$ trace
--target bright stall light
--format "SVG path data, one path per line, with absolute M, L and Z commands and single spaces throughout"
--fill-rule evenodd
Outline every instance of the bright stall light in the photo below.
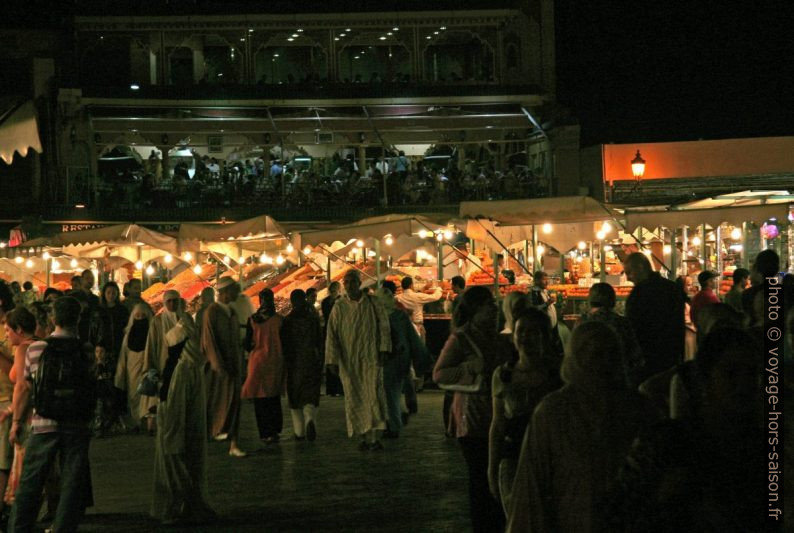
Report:
M 606 234 L 610 233 L 612 229 L 612 227 L 609 222 L 604 222 L 600 230 Z
M 672 249 L 673 248 L 669 245 L 664 245 L 663 248 L 663 252 L 665 255 L 669 255 L 671 253 Z
M 188 251 L 183 254 L 183 257 L 185 261 L 191 261 L 193 256 L 192 257 L 192 253 Z
M 422 229 L 423 230 L 419 230 L 418 234 L 420 238 L 425 239 L 423 238 L 427 238 L 428 234 L 428 233 L 426 230 Z
M 192 269 L 194 273 L 198 275 L 202 273 L 202 268 L 201 266 L 197 264 Z
M 583 257 L 581 256 L 577 256 L 576 258 L 576 262 L 579 263 L 581 263 L 583 261 Z
M 598 232 L 597 232 L 596 236 L 598 240 L 604 240 L 606 236 L 605 232 L 602 230 Z
M 734 240 L 738 240 L 742 238 L 742 233 L 740 228 L 737 227 L 732 230 L 730 234 L 730 238 Z
M 143 265 L 142 261 L 139 260 L 135 262 L 135 265 L 136 269 L 141 270 L 143 269 Z
M 155 272 L 153 267 L 151 266 L 153 265 L 148 265 L 145 271 L 148 276 L 152 276 L 154 273 Z
M 276 263 L 277 265 L 281 265 L 283 264 L 285 260 L 283 256 L 280 254 L 279 254 L 276 259 Z
M 44 260 L 47 260 L 51 258 L 51 255 L 49 254 L 50 253 L 45 251 L 42 256 Z
M 569 252 L 569 254 L 571 258 L 575 258 L 577 256 L 577 252 L 573 250 Z
M 453 236 L 453 232 L 450 230 L 445 230 L 443 235 L 445 239 L 450 240 Z
M 545 250 L 544 246 L 542 245 L 538 245 L 537 248 L 537 254 L 538 256 L 542 256 L 544 254 Z
M 303 251 L 304 255 L 309 255 L 312 251 L 312 247 L 307 245 L 304 249 Z
M 391 246 L 393 244 L 394 240 L 392 236 L 391 235 L 387 235 L 385 239 L 385 243 L 387 246 Z
M 20 256 L 16 256 L 15 259 L 15 263 L 20 264 L 24 261 L 22 257 Z
M 57 260 L 53 260 L 52 265 L 52 269 L 55 270 L 59 270 L 61 266 L 59 261 Z
M 647 249 L 642 250 L 642 252 L 643 254 L 649 257 L 651 256 L 651 250 Z
M 173 260 L 173 256 L 170 254 L 166 254 L 164 257 L 164 261 L 166 264 L 170 264 Z
M 693 246 L 700 246 L 702 242 L 700 237 L 699 236 L 695 236 L 692 238 L 692 242 Z
M 544 234 L 550 234 L 552 231 L 552 226 L 550 223 L 546 223 L 542 225 L 542 230 Z
M 294 252 L 294 247 L 291 243 L 289 244 L 288 244 L 286 249 L 287 253 L 291 253 L 290 254 Z
M 375 251 L 373 250 L 369 250 L 367 254 L 368 257 L 375 257 L 376 255 Z
M 74 269 L 75 267 L 76 269 L 78 265 L 78 261 L 76 259 L 72 259 L 70 262 L 70 267 Z
M 364 246 L 364 242 L 360 239 L 356 241 L 356 247 L 361 248 L 365 247 Z
M 245 261 L 245 257 L 241 256 L 238 259 L 238 264 L 243 264 Z
M 587 246 L 587 245 L 584 241 L 580 241 L 577 245 L 577 248 L 580 250 L 585 250 Z
M 32 268 L 34 264 L 32 260 L 30 259 L 29 259 L 25 262 L 25 266 L 28 268 Z
M 436 240 L 439 242 L 443 241 L 444 236 L 443 233 L 440 232 L 436 234 Z
M 229 256 L 224 256 L 223 258 L 223 262 L 227 264 L 231 262 L 231 260 Z

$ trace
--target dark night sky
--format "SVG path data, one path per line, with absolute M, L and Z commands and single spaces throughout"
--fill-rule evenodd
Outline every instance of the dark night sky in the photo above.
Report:
M 634 142 L 794 134 L 794 9 L 792 0 L 765 0 L 758 2 L 700 0 L 618 1 L 556 0 L 558 102 L 570 108 L 582 125 L 582 145 L 604 142 Z M 106 14 L 154 14 L 154 4 L 169 12 L 212 10 L 234 12 L 228 5 L 238 3 L 247 11 L 272 10 L 285 5 L 290 11 L 351 11 L 355 9 L 378 10 L 442 9 L 502 7 L 516 2 L 509 0 L 410 0 L 394 1 L 294 0 L 253 1 L 187 0 L 164 2 L 128 0 L 120 10 L 112 1 L 66 0 L 54 5 L 50 2 L 7 0 L 9 5 L 19 3 L 25 7 L 0 23 L 8 27 L 18 20 L 29 26 L 48 21 L 52 26 L 60 23 L 65 10 L 92 11 L 98 7 Z M 47 5 L 44 16 L 32 5 Z

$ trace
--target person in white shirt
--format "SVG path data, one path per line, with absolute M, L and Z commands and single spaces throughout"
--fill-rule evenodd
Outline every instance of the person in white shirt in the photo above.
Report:
M 406 276 L 401 280 L 402 294 L 396 296 L 397 300 L 411 312 L 411 319 L 416 329 L 423 341 L 425 340 L 425 329 L 423 323 L 424 319 L 423 308 L 424 304 L 431 303 L 440 300 L 442 296 L 442 289 L 439 287 L 435 287 L 432 294 L 413 291 L 413 280 L 410 276 Z

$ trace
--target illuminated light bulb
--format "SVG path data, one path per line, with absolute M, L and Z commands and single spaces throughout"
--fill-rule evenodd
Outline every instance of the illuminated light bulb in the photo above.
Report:
M 581 263 L 583 261 L 583 257 L 582 256 L 578 256 L 577 258 L 576 256 L 576 261 L 577 263 Z
M 731 232 L 730 236 L 732 240 L 737 240 L 741 239 L 742 235 L 741 229 L 739 228 L 734 228 Z
M 644 255 L 649 256 L 651 255 L 651 250 L 647 249 L 642 250 L 642 252 Z
M 201 266 L 197 264 L 192 269 L 194 273 L 198 275 L 202 273 L 202 268 Z
M 448 240 L 450 240 L 453 236 L 453 234 L 451 230 L 445 230 L 444 233 L 444 238 Z
M 287 253 L 293 253 L 294 249 L 294 246 L 290 243 L 288 245 L 286 249 Z
M 361 248 L 363 248 L 364 244 L 362 240 L 357 240 L 356 243 L 356 247 Z
M 693 246 L 697 246 L 701 245 L 701 241 L 702 242 L 699 236 L 695 236 L 694 238 L 693 236 L 692 242 Z
M 604 240 L 606 236 L 604 231 L 602 230 L 598 232 L 597 232 L 596 236 L 598 240 Z
M 551 233 L 552 229 L 552 225 L 549 223 L 545 223 L 544 225 L 543 223 L 542 229 L 543 233 L 547 234 Z
M 428 233 L 427 231 L 423 229 L 418 232 L 418 236 L 423 239 L 428 237 Z
M 5 248 L 7 247 L 7 243 L 5 242 L 0 242 L 0 248 Z
M 143 269 L 143 265 L 142 261 L 139 260 L 135 262 L 135 265 L 136 269 L 140 270 Z M 76 266 L 75 264 L 74 266 Z
M 170 264 L 172 262 L 173 258 L 171 254 L 168 254 L 164 256 L 164 261 L 166 264 Z
M 42 256 L 44 260 L 47 260 L 51 258 L 51 255 L 47 252 L 45 251 Z
M 587 246 L 585 242 L 584 241 L 580 241 L 577 246 L 579 250 L 585 250 Z
M 672 249 L 673 248 L 669 245 L 664 245 L 663 248 L 663 253 L 667 255 L 668 255 L 671 253 Z
M 20 256 L 16 256 L 15 258 L 15 262 L 18 264 L 20 264 L 24 261 L 22 257 Z
M 150 265 L 148 265 L 145 271 L 148 276 L 150 276 L 154 274 L 154 268 Z
M 223 258 L 223 262 L 227 264 L 231 261 L 231 260 L 229 256 L 224 256 Z
M 577 254 L 576 251 L 572 250 L 569 254 L 571 258 L 575 258 Z
M 61 266 L 59 261 L 58 260 L 54 260 L 52 263 L 52 269 L 55 270 L 59 270 Z
M 260 255 L 259 259 L 260 263 L 264 264 L 266 263 L 268 258 L 267 254 L 264 253 Z
M 76 259 L 72 259 L 70 262 L 70 266 L 71 268 L 75 268 L 78 266 L 78 262 Z
M 443 237 L 443 233 L 440 233 L 436 234 L 436 240 L 439 242 L 443 241 L 444 235 Z
M 390 235 L 385 238 L 385 244 L 389 246 L 391 246 L 392 245 L 394 241 L 392 235 L 391 237 Z
M 606 234 L 610 232 L 611 232 L 612 228 L 609 222 L 605 222 L 602 226 L 600 230 Z
M 304 249 L 303 251 L 304 255 L 309 255 L 312 251 L 312 247 L 307 245 Z
M 367 253 L 368 257 L 375 257 L 376 255 L 375 251 L 371 250 Z
M 30 259 L 29 259 L 25 262 L 25 266 L 28 268 L 32 268 L 34 264 L 32 260 Z
M 540 245 L 538 245 L 537 248 L 537 254 L 538 256 L 542 256 L 544 254 L 545 250 L 544 246 Z
M 245 257 L 241 256 L 238 259 L 238 264 L 243 264 L 245 261 Z
M 279 265 L 281 265 L 283 264 L 285 260 L 283 256 L 280 254 L 279 254 L 276 259 L 276 263 Z
M 692 251 L 688 251 L 687 254 L 690 257 L 694 256 L 693 255 Z
M 192 260 L 192 256 L 191 252 L 185 252 L 183 255 L 184 260 L 186 261 L 190 261 Z

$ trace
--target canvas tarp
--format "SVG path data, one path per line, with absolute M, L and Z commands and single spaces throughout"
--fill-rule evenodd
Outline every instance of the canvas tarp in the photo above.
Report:
M 503 247 L 509 247 L 524 241 L 532 241 L 532 225 L 508 226 L 500 226 L 488 220 L 477 219 L 468 221 L 466 232 L 467 236 L 483 243 L 493 252 L 501 252 Z M 594 237 L 597 223 L 591 222 L 576 222 L 578 223 L 552 224 L 552 231 L 547 234 L 542 232 L 539 224 L 537 228 L 538 232 L 537 238 L 539 244 L 543 244 L 561 252 L 565 252 L 577 245 L 581 241 L 591 241 Z M 603 217 L 601 221 L 607 221 L 608 217 Z
M 258 239 L 271 237 L 284 236 L 284 231 L 276 221 L 266 214 L 246 220 L 224 224 L 195 224 L 187 223 L 181 224 L 178 236 L 181 242 L 192 241 L 215 242 L 243 239 Z
M 388 215 L 386 216 L 367 218 L 351 224 L 329 229 L 306 231 L 300 233 L 300 242 L 302 246 L 309 245 L 330 244 L 336 241 L 347 243 L 352 239 L 383 239 L 387 234 L 396 239 L 399 235 L 415 235 L 421 230 L 431 231 L 444 228 L 445 224 L 440 223 L 438 219 L 420 215 Z
M 8 108 L 8 114 L 0 123 L 0 158 L 7 164 L 11 164 L 16 151 L 23 157 L 27 156 L 29 148 L 42 154 L 42 147 L 36 120 L 36 113 L 32 101 L 27 101 L 16 109 Z M 0 110 L 1 115 L 3 110 Z
M 794 196 L 788 194 L 784 191 L 771 191 L 767 193 L 755 193 L 747 191 L 692 202 L 685 204 L 658 209 L 627 208 L 625 212 L 626 229 L 631 232 L 639 227 L 654 229 L 659 227 L 676 228 L 683 226 L 695 227 L 704 224 L 711 227 L 716 227 L 724 223 L 736 226 L 746 222 L 762 223 L 771 218 L 783 221 L 788 217 L 790 204 L 794 203 Z
M 493 201 L 461 202 L 460 216 L 464 218 L 477 218 L 488 219 L 498 223 L 503 226 L 524 225 L 551 223 L 571 223 L 603 221 L 611 219 L 615 214 L 611 209 L 592 198 L 584 196 L 571 196 L 565 197 Z

